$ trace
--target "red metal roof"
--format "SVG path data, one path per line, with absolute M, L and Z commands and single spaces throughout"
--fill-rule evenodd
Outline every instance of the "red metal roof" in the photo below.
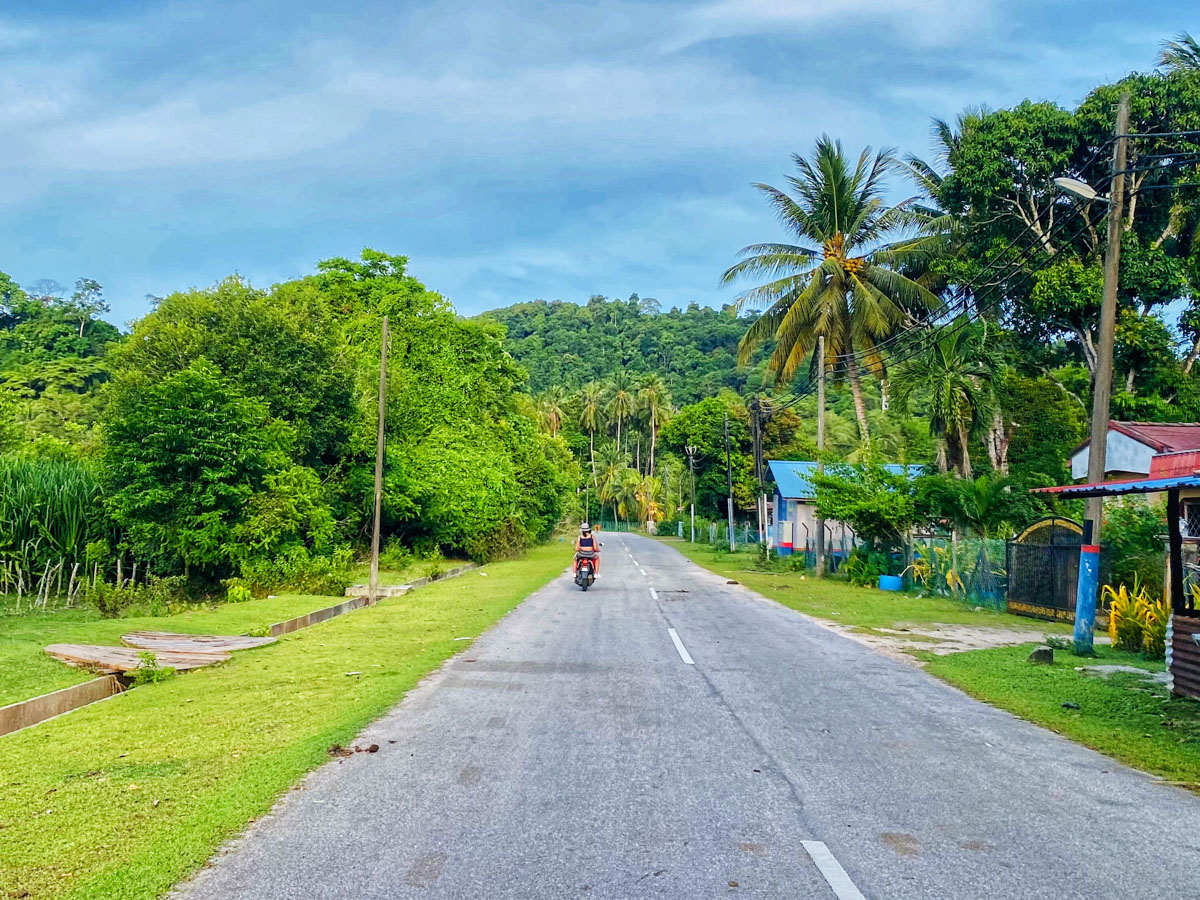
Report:
M 1193 475 L 1200 472 L 1200 450 L 1187 450 L 1170 453 L 1156 454 L 1151 459 L 1149 474 L 1150 478 L 1162 478 L 1189 475 Z
M 1158 453 L 1192 450 L 1200 450 L 1200 423 L 1192 422 L 1164 423 L 1111 421 L 1109 427 L 1153 449 Z M 1090 444 L 1090 438 L 1080 444 L 1072 453 L 1072 455 Z

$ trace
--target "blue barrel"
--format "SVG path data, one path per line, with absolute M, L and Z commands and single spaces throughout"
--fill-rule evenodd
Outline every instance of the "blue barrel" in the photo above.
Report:
M 889 575 L 880 575 L 878 583 L 879 589 L 887 591 L 901 591 L 903 588 L 903 580 L 901 576 Z

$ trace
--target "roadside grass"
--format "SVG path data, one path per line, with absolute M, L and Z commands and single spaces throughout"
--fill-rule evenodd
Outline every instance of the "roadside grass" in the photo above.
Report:
M 1056 651 L 1053 665 L 1033 665 L 1026 661 L 1035 644 L 971 651 L 940 656 L 921 654 L 926 670 L 976 698 L 1052 730 L 1129 765 L 1200 792 L 1200 702 L 1168 696 L 1167 688 L 1130 673 L 1115 673 L 1104 679 L 1075 671 L 1075 667 L 1097 664 L 1125 664 L 1162 672 L 1163 662 L 1148 662 L 1135 655 L 1097 645 L 1097 659 L 1085 659 L 1063 651 Z M 1063 702 L 1078 705 L 1079 709 L 1063 708 Z
M 812 616 L 863 629 L 892 629 L 933 624 L 955 624 L 1025 629 L 1033 633 L 1058 634 L 1071 633 L 1070 624 L 1037 620 L 988 609 L 978 609 L 966 602 L 944 597 L 919 597 L 912 593 L 892 592 L 851 585 L 843 581 L 817 578 L 803 572 L 767 572 L 756 569 L 757 550 L 741 550 L 732 554 L 720 551 L 707 544 L 689 542 L 675 538 L 660 538 L 697 564 L 746 586 L 788 607 Z
M 142 900 L 159 896 L 201 864 L 225 840 L 261 814 L 305 773 L 328 759 L 333 744 L 349 745 L 361 728 L 397 703 L 422 677 L 470 644 L 454 638 L 477 636 L 564 569 L 561 547 L 549 545 L 533 549 L 521 560 L 488 565 L 486 578 L 472 572 L 289 635 L 275 645 L 236 654 L 231 662 L 145 686 L 0 739 L 0 897 Z
M 26 699 L 94 678 L 94 673 L 68 666 L 46 655 L 44 646 L 54 643 L 120 644 L 120 635 L 137 630 L 173 631 L 183 633 L 242 634 L 249 630 L 297 616 L 339 602 L 337 598 L 322 596 L 281 595 L 242 603 L 223 603 L 216 607 L 204 606 L 167 616 L 105 619 L 92 607 L 24 611 L 0 616 L 0 706 Z
M 444 558 L 435 560 L 414 558 L 401 568 L 381 568 L 379 575 L 379 584 L 386 587 L 408 584 L 417 579 L 428 576 L 435 570 L 443 573 L 469 563 L 468 559 Z M 351 570 L 352 584 L 363 585 L 368 583 L 370 571 L 370 563 L 357 563 Z

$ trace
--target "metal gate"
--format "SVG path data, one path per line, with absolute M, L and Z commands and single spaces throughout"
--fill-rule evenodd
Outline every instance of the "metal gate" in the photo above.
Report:
M 1083 529 L 1081 523 L 1062 517 L 1047 517 L 1032 524 L 1007 544 L 1006 553 L 1008 579 L 1007 610 L 1012 613 L 1048 619 L 1074 621 L 1080 551 Z M 1107 554 L 1101 553 L 1101 578 L 1106 570 Z

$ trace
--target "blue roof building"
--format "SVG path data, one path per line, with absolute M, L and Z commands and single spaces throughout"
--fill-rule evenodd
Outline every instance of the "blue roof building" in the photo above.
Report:
M 795 552 L 803 552 L 810 557 L 814 557 L 817 526 L 815 511 L 815 490 L 810 479 L 819 465 L 814 461 L 797 461 L 769 460 L 768 465 L 776 487 L 773 506 L 774 520 L 771 530 L 775 545 L 781 556 Z M 857 545 L 857 539 L 852 529 L 843 523 L 827 520 L 824 525 L 826 532 L 826 547 L 834 567 Z M 890 473 L 914 477 L 922 473 L 925 467 L 916 465 L 889 464 L 884 466 Z

